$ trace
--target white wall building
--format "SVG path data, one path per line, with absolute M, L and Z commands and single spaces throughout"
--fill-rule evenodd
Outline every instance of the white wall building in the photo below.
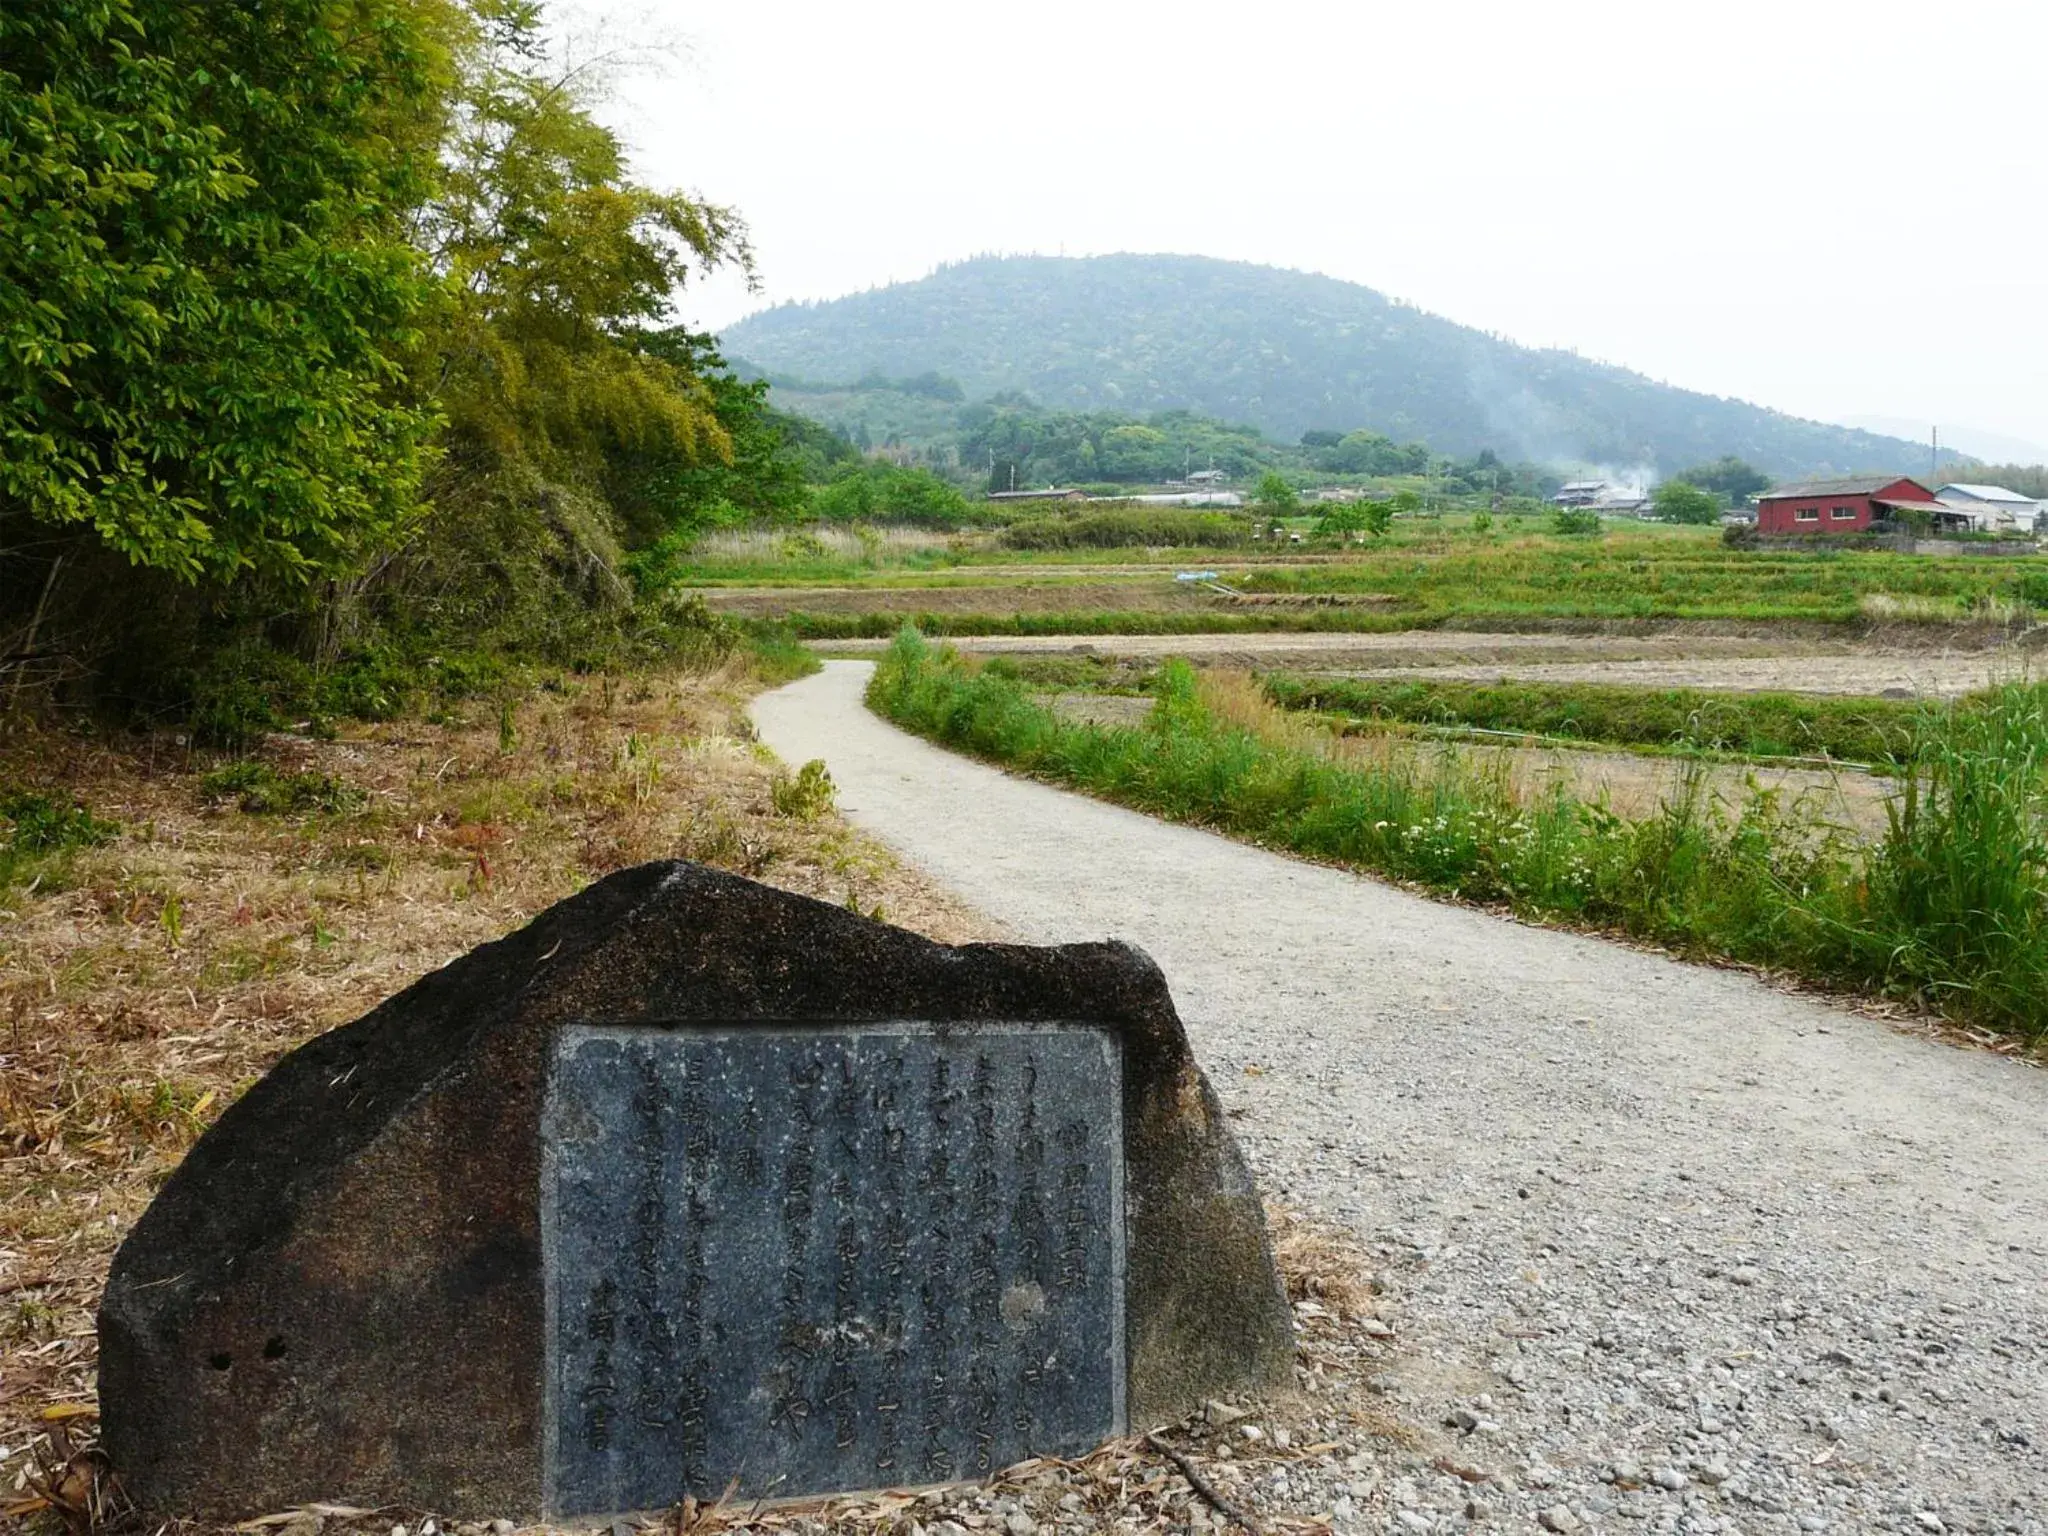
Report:
M 1968 515 L 1973 526 L 1982 531 L 2016 530 L 2023 532 L 2048 531 L 2042 520 L 2048 509 L 2041 501 L 1998 486 L 1975 484 L 1946 484 L 1937 491 L 1936 498 L 1942 504 Z

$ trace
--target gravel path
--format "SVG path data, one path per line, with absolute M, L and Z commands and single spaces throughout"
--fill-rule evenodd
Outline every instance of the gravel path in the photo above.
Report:
M 1671 1532 L 2048 1530 L 2048 1073 L 1922 1039 L 1745 979 L 1457 908 L 1027 782 L 933 748 L 881 723 L 859 702 L 868 664 L 840 662 L 756 702 L 761 737 L 788 762 L 827 759 L 848 815 L 1024 939 L 1047 942 L 1118 935 L 1156 957 L 1268 1192 L 1355 1229 L 1402 1295 L 1400 1349 L 1378 1384 L 1409 1421 L 1433 1429 L 1458 1415 L 1464 1455 L 1496 1470 L 1495 1526 Z M 1462 1530 L 1469 1489 L 1445 1474 L 1400 1479 L 1384 1517 L 1362 1504 L 1352 1530 Z

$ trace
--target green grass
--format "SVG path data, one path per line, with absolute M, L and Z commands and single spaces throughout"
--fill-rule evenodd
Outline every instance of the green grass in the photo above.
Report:
M 948 634 L 1128 632 L 1137 623 L 1167 632 L 1419 628 L 1456 623 L 1500 628 L 1578 622 L 1799 622 L 1824 625 L 2013 623 L 2048 607 L 2048 559 L 1901 554 L 1883 549 L 1747 550 L 1725 546 L 1711 530 L 1655 526 L 1611 528 L 1599 537 L 1555 537 L 1524 521 L 1484 535 L 1453 519 L 1404 522 L 1384 540 L 1250 551 L 1124 547 L 1019 551 L 968 548 L 881 555 L 875 561 L 711 562 L 682 566 L 678 579 L 687 585 L 849 585 L 871 594 L 869 614 L 789 614 L 810 635 L 888 634 L 908 619 Z M 1014 615 L 1005 610 L 1002 588 L 1024 580 L 1058 584 L 1071 566 L 1093 562 L 1143 567 L 1126 574 L 1094 572 L 1084 578 L 1091 585 L 1128 588 L 1130 600 L 1086 614 Z M 1170 570 L 1195 565 L 1214 568 L 1247 594 L 1304 598 L 1373 596 L 1373 606 L 1246 613 L 1220 598 L 1197 609 L 1162 609 Z M 925 614 L 916 591 L 988 589 L 983 611 Z M 1003 566 L 1001 572 L 952 570 L 962 563 Z M 1080 527 L 1085 518 L 1054 519 L 1048 525 Z
M 365 798 L 361 790 L 325 773 L 281 773 L 262 761 L 247 759 L 226 763 L 202 775 L 199 787 L 203 798 L 216 803 L 234 802 L 241 811 L 252 814 L 346 814 L 362 807 Z
M 1482 683 L 1451 681 L 1299 677 L 1276 673 L 1263 681 L 1269 696 L 1283 708 L 1339 714 L 1359 719 L 1512 732 L 1629 748 L 1673 749 L 1757 757 L 1826 757 L 1858 764 L 1885 765 L 1910 752 L 1925 711 L 1909 701 L 1770 693 L 1739 693 L 1594 684 Z
M 1362 546 L 1343 562 L 1261 569 L 1247 574 L 1242 586 L 1253 592 L 1303 594 L 1372 592 L 1389 596 L 1413 611 L 1555 618 L 1851 621 L 1865 619 L 1959 622 L 2007 618 L 2021 605 L 2042 603 L 2045 569 L 2035 560 L 1906 555 L 1888 551 L 1749 551 L 1725 547 L 1716 539 L 1676 529 L 1628 530 L 1593 539 L 1521 535 L 1497 538 L 1420 531 L 1378 546 Z
M 0 790 L 0 892 L 19 884 L 50 886 L 63 883 L 73 856 L 81 850 L 105 845 L 120 834 L 120 824 L 95 816 L 87 806 L 66 796 L 27 791 Z
M 1373 764 L 1329 752 L 1261 701 L 1280 727 L 1237 719 L 1185 662 L 1168 663 L 1155 685 L 1157 704 L 1142 728 L 1068 722 L 1033 701 L 1022 680 L 990 673 L 912 633 L 901 636 L 876 671 L 868 699 L 883 716 L 943 743 L 1148 811 L 1540 918 L 1630 934 L 1694 955 L 1731 958 L 1834 985 L 1910 997 L 1961 1020 L 2036 1039 L 2048 1024 L 2048 687 L 2012 684 L 1990 691 L 1974 709 L 1926 709 L 1918 720 L 1886 836 L 1864 847 L 1784 810 L 1776 796 L 1760 792 L 1736 815 L 1722 810 L 1696 771 L 1659 815 L 1632 821 L 1557 789 L 1534 799 L 1517 796 L 1503 763 L 1481 766 L 1454 753 L 1431 765 L 1399 757 Z
M 746 635 L 746 652 L 752 669 L 765 685 L 774 686 L 817 672 L 822 667 L 818 655 L 785 625 L 759 625 L 751 628 Z
M 1156 546 L 1183 548 L 1238 548 L 1250 544 L 1251 524 L 1247 517 L 1191 509 L 1114 506 L 1082 513 L 1039 517 L 1014 523 L 1003 532 L 1003 543 L 1018 550 L 1094 549 L 1115 550 Z

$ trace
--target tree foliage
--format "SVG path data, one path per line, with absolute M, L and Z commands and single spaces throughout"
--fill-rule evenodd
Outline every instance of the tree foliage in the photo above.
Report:
M 1253 496 L 1254 505 L 1267 515 L 1278 517 L 1295 515 L 1300 509 L 1300 497 L 1293 484 L 1278 471 L 1270 470 L 1261 476 Z
M 1724 505 L 1719 497 L 1683 480 L 1674 479 L 1661 482 L 1652 492 L 1652 506 L 1655 514 L 1661 521 L 1684 524 L 1704 525 L 1718 522 Z
M 727 367 L 712 336 L 676 327 L 643 335 L 639 345 L 703 386 L 727 450 L 721 453 L 692 453 L 670 449 L 614 452 L 607 458 L 607 490 L 628 544 L 647 544 L 673 535 L 689 539 L 709 529 L 758 522 L 781 523 L 795 520 L 810 511 L 812 485 L 826 480 L 837 466 L 859 459 L 852 445 L 815 423 L 771 408 L 768 383 L 743 380 Z
M 939 527 L 956 526 L 969 517 L 968 502 L 959 490 L 926 470 L 894 465 L 882 460 L 842 465 L 832 478 L 814 494 L 812 510 L 826 520 L 846 522 L 886 521 Z
M 2048 465 L 2037 464 L 2031 465 L 2009 464 L 2000 465 L 1969 464 L 1950 468 L 1950 478 L 1966 483 L 1995 485 L 2035 499 L 2048 499 Z
M 1741 506 L 1749 498 L 1771 488 L 1772 478 L 1734 455 L 1725 455 L 1710 463 L 1699 464 L 1684 470 L 1674 478 L 1700 488 L 1719 493 L 1730 506 Z
M 394 535 L 414 505 L 434 403 L 408 376 L 438 285 L 405 225 L 432 183 L 450 68 L 452 17 L 417 0 L 268 0 L 262 5 L 204 5 L 185 0 L 12 0 L 0 10 L 0 527 L 18 544 L 23 518 L 85 531 L 130 562 L 190 580 L 254 575 L 300 582 L 339 569 Z
M 1381 475 L 1424 473 L 1430 467 L 1431 457 L 1428 447 L 1421 443 L 1397 444 L 1381 433 L 1362 429 L 1345 434 L 1333 445 L 1328 446 L 1315 456 L 1317 467 L 1341 473 Z
M 282 677 L 281 646 L 318 668 L 387 641 L 424 655 L 489 644 L 583 658 L 647 622 L 623 573 L 630 551 L 726 516 L 793 516 L 807 500 L 806 479 L 849 451 L 824 432 L 773 413 L 704 341 L 671 328 L 678 293 L 703 270 L 751 264 L 743 227 L 728 208 L 635 181 L 618 140 L 592 113 L 601 76 L 558 62 L 535 0 L 273 0 L 217 7 L 192 0 L 17 0 L 0 11 L 0 555 L 0 670 L 31 665 L 35 645 L 129 693 L 206 695 L 208 671 Z M 226 715 L 263 718 L 246 698 Z

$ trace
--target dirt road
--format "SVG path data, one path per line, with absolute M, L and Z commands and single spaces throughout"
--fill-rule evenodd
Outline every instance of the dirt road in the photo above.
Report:
M 1395 1411 L 1432 1432 L 1460 1414 L 1462 1459 L 1495 1474 L 1484 1495 L 1513 1531 L 1560 1507 L 1583 1527 L 1666 1532 L 2048 1530 L 2048 1072 L 1917 1037 L 1723 973 L 1463 910 L 1019 780 L 928 746 L 877 721 L 859 703 L 867 664 L 841 661 L 756 703 L 761 737 L 787 761 L 827 760 L 848 815 L 1023 938 L 1043 942 L 1121 936 L 1157 958 L 1269 1193 L 1353 1226 L 1405 1308 L 1381 1385 Z M 1376 1490 L 1356 1530 L 1459 1530 L 1471 1488 L 1448 1473 Z

